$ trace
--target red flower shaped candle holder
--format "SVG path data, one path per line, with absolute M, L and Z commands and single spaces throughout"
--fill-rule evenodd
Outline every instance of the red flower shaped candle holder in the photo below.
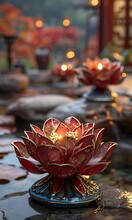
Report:
M 69 85 L 73 85 L 74 76 L 75 74 L 74 70 L 75 64 L 72 62 L 66 62 L 62 63 L 59 63 L 55 65 L 52 71 L 54 75 L 55 76 L 59 79 L 65 81 L 67 81 Z
M 61 122 L 53 117 L 45 121 L 42 131 L 39 127 L 31 124 L 31 131 L 25 131 L 26 137 L 22 137 L 23 142 L 19 141 L 13 142 L 12 145 L 14 146 L 15 152 L 22 166 L 29 172 L 37 174 L 44 174 L 44 177 L 33 184 L 29 190 L 30 195 L 36 200 L 41 203 L 53 206 L 66 207 L 84 206 L 96 200 L 100 197 L 100 190 L 98 185 L 94 181 L 90 180 L 90 176 L 94 175 L 104 170 L 108 166 L 110 162 L 109 158 L 114 149 L 117 144 L 113 142 L 102 142 L 102 136 L 105 129 L 95 129 L 95 123 L 90 123 L 82 124 L 74 117 L 70 117 Z
M 124 67 L 122 66 L 121 66 L 120 62 L 111 62 L 109 59 L 105 58 L 101 59 L 97 57 L 98 58 L 92 59 L 87 59 L 86 62 L 83 63 L 83 67 L 76 68 L 75 71 L 77 75 L 78 80 L 82 83 L 88 85 L 93 85 L 93 86 L 89 92 L 85 94 L 85 97 L 89 100 L 94 101 L 98 101 L 111 102 L 115 101 L 117 97 L 118 97 L 116 93 L 111 91 L 112 90 L 108 89 L 108 85 L 112 85 L 119 84 L 123 81 L 126 76 L 126 73 L 123 72 Z

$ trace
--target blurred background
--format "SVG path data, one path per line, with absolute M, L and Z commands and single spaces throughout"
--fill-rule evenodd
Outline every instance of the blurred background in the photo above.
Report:
M 33 0 L 21 1 L 9 0 L 11 1 L 1 0 L 0 5 L 0 70 L 6 69 L 10 61 L 14 65 L 19 62 L 24 62 L 26 68 L 36 68 L 37 64 L 35 58 L 35 54 L 42 51 L 42 47 L 50 50 L 51 59 L 49 65 L 49 69 L 56 62 L 64 59 L 66 52 L 73 49 L 80 63 L 87 55 L 92 58 L 98 55 L 109 57 L 114 60 L 119 60 L 130 65 L 131 61 L 131 52 L 132 42 L 131 38 L 132 32 L 131 21 L 132 17 L 131 12 L 132 3 L 131 0 L 127 1 L 123 0 L 102 1 L 96 0 L 82 0 L 84 1 L 77 0 L 69 1 L 71 0 L 63 1 L 57 0 L 55 1 L 51 0 L 37 1 Z M 7 36 L 11 38 L 10 42 L 12 45 L 10 59 L 7 55 Z

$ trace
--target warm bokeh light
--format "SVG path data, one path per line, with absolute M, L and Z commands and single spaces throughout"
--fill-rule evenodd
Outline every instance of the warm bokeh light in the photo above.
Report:
M 67 65 L 66 64 L 62 64 L 61 69 L 62 71 L 66 71 L 67 69 Z
M 64 19 L 63 22 L 63 26 L 65 27 L 69 27 L 71 23 L 69 19 Z
M 70 52 L 69 50 L 66 54 L 66 57 L 69 59 L 71 59 L 75 57 L 75 52 L 71 50 Z
M 99 4 L 99 0 L 91 0 L 91 5 L 96 6 Z
M 102 63 L 99 63 L 97 67 L 100 71 L 101 69 L 102 71 L 103 67 Z
M 126 77 L 126 73 L 124 71 L 122 74 L 123 77 Z
M 41 28 L 43 25 L 43 21 L 41 20 L 37 20 L 35 23 L 36 27 Z
M 114 52 L 113 57 L 118 60 L 122 61 L 124 58 L 123 56 L 116 52 Z

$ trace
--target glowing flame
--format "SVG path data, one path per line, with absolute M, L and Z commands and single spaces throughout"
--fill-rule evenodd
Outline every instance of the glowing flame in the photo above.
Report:
M 61 66 L 61 70 L 64 71 L 66 71 L 68 67 L 67 66 L 66 64 L 62 64 Z
M 50 138 L 50 141 L 51 139 L 54 144 L 57 140 L 59 140 L 63 138 L 62 135 L 57 134 L 56 132 L 52 132 L 49 138 Z
M 43 21 L 41 20 L 37 20 L 35 23 L 36 27 L 41 28 L 43 25 Z
M 98 63 L 97 69 L 98 68 L 100 70 L 104 69 L 103 68 L 103 67 L 102 63 Z
M 62 139 L 62 136 L 60 135 L 58 135 L 58 140 Z
M 71 59 L 75 57 L 75 52 L 74 51 L 70 51 L 66 53 L 66 57 L 69 59 Z
M 71 23 L 69 19 L 64 19 L 63 22 L 63 26 L 66 27 L 70 26 Z

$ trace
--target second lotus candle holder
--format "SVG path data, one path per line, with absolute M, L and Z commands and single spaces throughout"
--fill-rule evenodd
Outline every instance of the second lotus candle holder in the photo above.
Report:
M 103 102 L 112 102 L 116 100 L 118 96 L 115 92 L 111 91 L 108 87 L 108 85 L 114 85 L 119 84 L 123 81 L 126 76 L 126 73 L 123 72 L 124 67 L 122 66 L 121 66 L 120 62 L 111 62 L 109 59 L 105 58 L 102 59 L 97 57 L 94 59 L 87 59 L 86 62 L 84 62 L 82 67 L 76 68 L 75 71 L 77 75 L 78 80 L 82 83 L 86 85 L 92 85 L 92 88 L 86 93 L 85 94 L 86 99 L 90 101 Z

